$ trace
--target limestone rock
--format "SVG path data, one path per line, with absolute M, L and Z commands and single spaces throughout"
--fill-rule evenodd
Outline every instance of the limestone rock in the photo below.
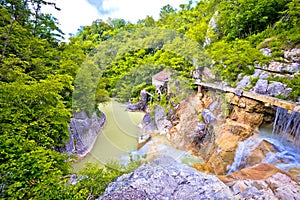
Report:
M 267 69 L 267 70 L 275 72 L 280 72 L 278 73 L 284 72 L 284 70 L 285 68 L 283 63 L 275 61 L 271 61 L 269 64 L 268 68 Z
M 289 63 L 288 65 L 287 63 L 285 70 L 288 72 L 293 73 L 297 73 L 298 72 L 300 68 L 300 64 L 298 63 Z M 300 58 L 299 61 L 300 63 Z
M 255 130 L 254 127 L 252 127 L 246 124 L 237 122 L 232 120 L 228 119 L 221 127 L 222 130 L 227 131 L 239 137 L 241 141 L 246 139 L 253 135 Z
M 85 111 L 81 111 L 83 112 L 75 113 L 73 118 L 71 118 L 70 127 L 70 141 L 66 143 L 66 149 L 68 153 L 72 155 L 75 154 L 80 157 L 82 157 L 86 155 L 91 149 L 99 133 L 105 122 L 106 118 L 106 117 L 102 112 L 100 117 L 95 113 L 93 113 L 91 118 L 89 118 Z
M 248 98 L 243 97 L 239 99 L 238 105 L 239 107 L 244 108 L 245 111 L 247 112 L 251 112 L 251 113 L 255 112 L 259 113 L 263 113 L 265 112 L 265 108 L 263 104 L 259 102 Z
M 259 94 L 266 94 L 267 92 L 268 85 L 268 81 L 266 80 L 259 79 L 256 84 L 252 90 L 253 91 Z
M 260 49 L 260 50 L 264 56 L 269 56 L 267 57 L 271 56 L 272 50 L 268 48 L 264 48 Z
M 271 96 L 276 96 L 281 95 L 285 97 L 287 97 L 289 92 L 293 91 L 292 90 L 291 88 L 286 88 L 286 85 L 282 83 L 274 81 L 273 83 L 269 84 L 267 90 L 267 94 Z
M 143 118 L 142 123 L 142 135 L 146 135 L 151 134 L 157 131 L 154 121 L 151 118 L 150 113 L 146 113 Z
M 133 104 L 131 103 L 127 106 L 127 110 L 132 111 L 145 111 L 147 107 L 148 98 L 148 94 L 147 94 L 146 90 L 142 90 L 140 93 L 140 97 L 139 102 Z
M 296 62 L 286 63 L 276 62 L 278 61 L 273 61 L 271 62 L 270 62 L 267 68 L 268 71 L 279 73 L 295 73 L 299 71 L 300 65 L 300 64 Z M 299 61 L 300 61 L 300 60 L 298 57 Z
M 234 135 L 228 131 L 223 129 L 224 128 L 220 128 L 220 132 L 217 133 L 219 136 L 216 141 L 216 149 L 213 153 L 209 158 L 207 165 L 205 168 L 211 173 L 218 175 L 222 175 L 226 173 L 227 171 L 227 166 L 233 163 L 234 159 L 235 151 L 237 147 L 239 139 L 239 136 L 235 135 Z
M 194 128 L 194 131 L 195 135 L 199 136 L 196 138 L 200 141 L 199 142 L 204 138 L 206 134 L 206 130 L 207 126 L 205 123 L 201 122 L 197 123 L 199 124 Z
M 251 81 L 250 76 L 244 76 L 241 81 L 238 82 L 236 88 L 239 89 L 244 89 L 251 84 Z
M 236 198 L 243 199 L 296 199 L 300 199 L 300 186 L 294 177 L 287 173 L 269 164 L 262 163 L 252 168 L 246 168 L 228 175 L 226 176 L 219 176 L 219 178 L 231 188 Z
M 215 176 L 201 173 L 196 170 L 185 165 L 177 162 L 169 156 L 161 156 L 152 162 L 141 166 L 134 171 L 133 173 L 124 175 L 116 179 L 116 181 L 110 184 L 105 191 L 104 195 L 98 199 L 100 200 L 115 199 L 192 199 L 232 199 L 234 198 L 229 188 Z
M 207 109 L 203 109 L 202 114 L 203 118 L 205 123 L 210 124 L 214 124 L 216 122 L 216 118 L 215 117 L 211 111 Z
M 201 141 L 202 142 L 204 140 L 199 139 L 199 132 L 197 131 L 197 127 L 199 124 L 199 116 L 200 112 L 203 108 L 202 107 L 202 103 L 199 97 L 200 96 L 195 96 L 180 102 L 180 103 L 176 112 L 177 119 L 176 120 L 176 124 L 172 127 L 167 135 L 168 139 L 176 146 L 176 148 L 182 149 L 186 149 L 197 148 L 197 142 Z
M 155 112 L 154 120 L 158 131 L 161 134 L 166 134 L 172 126 L 172 123 L 168 120 L 163 108 L 160 106 L 155 106 L 154 110 Z
M 248 125 L 255 129 L 256 128 L 257 128 L 262 124 L 264 115 L 263 113 L 259 113 L 253 112 L 254 113 L 248 112 L 246 112 L 246 110 L 242 108 L 235 106 L 230 116 L 230 119 L 239 123 L 243 124 Z
M 293 62 L 300 62 L 300 48 L 292 48 L 294 49 L 287 50 L 282 53 L 284 53 L 284 57 L 287 59 L 291 60 Z

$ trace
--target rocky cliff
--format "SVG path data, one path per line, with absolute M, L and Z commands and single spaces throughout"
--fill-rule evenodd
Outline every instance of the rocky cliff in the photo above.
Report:
M 85 111 L 82 111 L 78 113 L 75 113 L 71 119 L 69 133 L 70 131 L 70 140 L 66 143 L 65 150 L 66 151 L 71 155 L 76 155 L 79 157 L 83 157 L 88 153 L 89 153 L 92 148 L 101 129 L 104 125 L 106 118 L 106 117 L 103 112 L 98 115 L 97 113 L 93 113 L 91 117 L 89 117 Z

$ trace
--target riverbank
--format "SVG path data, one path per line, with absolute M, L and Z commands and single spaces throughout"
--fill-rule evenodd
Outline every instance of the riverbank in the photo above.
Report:
M 73 163 L 73 171 L 77 171 L 82 169 L 87 162 L 96 163 L 103 165 L 109 162 L 115 161 L 119 159 L 122 155 L 127 154 L 132 151 L 137 149 L 138 142 L 138 138 L 140 134 L 140 129 L 138 126 L 141 122 L 144 115 L 144 112 L 128 112 L 125 105 L 120 103 L 113 99 L 111 101 L 104 104 L 100 104 L 99 108 L 106 116 L 106 121 L 105 125 L 101 130 L 90 152 L 83 158 Z

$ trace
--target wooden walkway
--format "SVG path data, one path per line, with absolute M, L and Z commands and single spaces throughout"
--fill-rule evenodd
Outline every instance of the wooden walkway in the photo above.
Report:
M 198 81 L 194 81 L 196 85 L 214 89 L 217 90 L 225 92 L 233 93 L 239 96 L 246 97 L 255 100 L 270 104 L 270 105 L 287 109 L 290 112 L 300 112 L 300 104 L 284 100 L 279 99 L 274 97 L 270 97 L 265 95 L 258 94 L 253 92 L 240 90 L 230 87 L 222 85 L 221 83 L 217 84 L 211 83 L 206 83 Z

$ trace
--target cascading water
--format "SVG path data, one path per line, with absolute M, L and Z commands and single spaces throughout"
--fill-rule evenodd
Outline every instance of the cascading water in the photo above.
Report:
M 255 150 L 260 143 L 263 139 L 261 138 L 255 138 L 251 137 L 246 140 L 242 142 L 239 142 L 238 147 L 237 147 L 234 159 L 234 161 L 231 166 L 228 166 L 228 174 L 232 173 L 239 170 L 244 167 L 248 167 L 250 166 L 245 166 L 247 162 L 247 161 L 251 154 L 253 150 Z
M 291 140 L 292 143 L 296 146 L 300 147 L 300 113 L 295 111 L 290 114 L 289 115 L 288 110 L 278 107 L 276 109 L 276 115 L 275 120 L 273 126 L 272 136 L 276 137 L 277 136 L 279 137 L 281 141 L 287 141 Z
M 234 161 L 231 166 L 228 166 L 228 174 L 232 173 L 246 167 L 252 167 L 248 165 L 248 161 L 254 150 L 258 147 L 260 143 L 264 140 L 271 144 L 277 152 L 268 152 L 261 162 L 271 164 L 285 171 L 288 171 L 293 168 L 300 168 L 300 113 L 296 112 L 288 113 L 287 109 L 280 108 L 276 108 L 276 114 L 274 123 L 272 131 L 269 129 L 261 129 L 258 137 L 251 137 L 244 141 L 238 143 L 238 147 L 236 150 Z
M 270 134 L 265 134 L 261 133 L 260 137 L 256 138 L 251 137 L 246 140 L 239 143 L 235 156 L 234 161 L 231 166 L 228 166 L 228 174 L 232 173 L 239 170 L 243 168 L 251 167 L 248 162 L 254 150 L 258 147 L 260 143 L 264 140 L 271 144 L 277 152 L 268 152 L 265 158 L 263 158 L 262 163 L 266 163 L 271 164 L 282 170 L 287 171 L 293 168 L 300 168 L 300 153 L 299 155 L 300 150 L 296 147 L 291 145 L 291 146 L 283 144 L 281 141 L 275 138 L 272 138 Z

